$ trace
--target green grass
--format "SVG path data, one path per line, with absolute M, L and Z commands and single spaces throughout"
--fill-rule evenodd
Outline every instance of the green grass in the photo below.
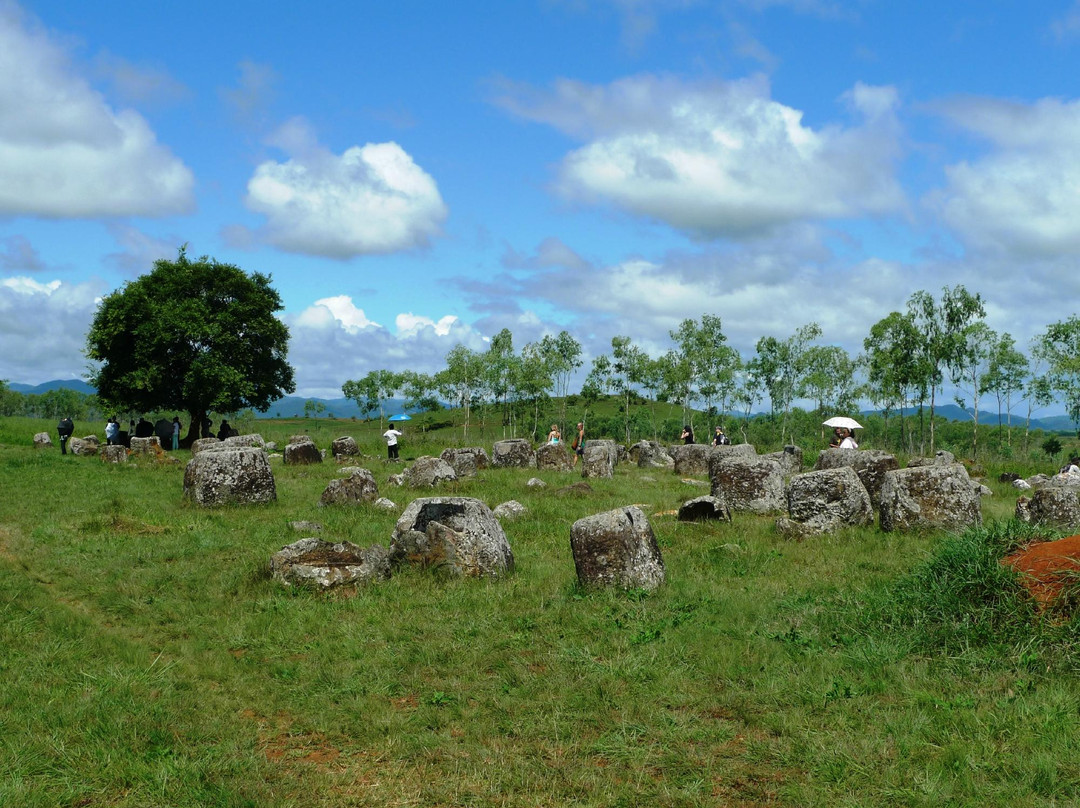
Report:
M 1080 687 L 1072 623 L 1036 618 L 996 558 L 1031 535 L 1008 519 L 1016 497 L 1010 486 L 991 482 L 987 527 L 959 536 L 883 534 L 876 529 L 852 530 L 796 544 L 779 538 L 768 519 L 737 514 L 732 524 L 680 524 L 667 512 L 703 491 L 668 473 L 619 466 L 614 480 L 593 480 L 589 496 L 559 496 L 554 491 L 577 476 L 495 469 L 439 491 L 481 498 L 493 506 L 513 497 L 530 510 L 506 528 L 518 569 L 501 581 L 448 581 L 410 570 L 372 588 L 324 595 L 282 588 L 268 577 L 268 556 L 297 537 L 286 525 L 297 518 L 322 522 L 327 538 L 387 544 L 396 516 L 372 508 L 320 509 L 315 503 L 337 466 L 275 467 L 279 500 L 268 507 L 200 510 L 182 501 L 182 463 L 117 466 L 28 448 L 29 436 L 52 425 L 9 418 L 0 425 L 0 693 L 0 806 L 370 806 L 1037 805 L 1080 803 Z M 569 544 L 569 526 L 582 516 L 635 502 L 649 514 L 667 565 L 668 583 L 653 595 L 578 589 Z M 341 433 L 357 435 L 382 492 L 402 506 L 425 493 L 390 487 L 376 424 L 257 421 L 264 436 L 280 441 L 307 428 L 322 446 Z M 404 456 L 434 453 L 455 441 L 408 430 Z M 546 479 L 544 490 L 524 485 L 532 475 Z

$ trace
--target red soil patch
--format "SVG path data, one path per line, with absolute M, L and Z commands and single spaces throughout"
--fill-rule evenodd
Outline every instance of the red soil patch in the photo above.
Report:
M 1052 606 L 1067 584 L 1074 582 L 1080 584 L 1080 534 L 1058 540 L 1036 543 L 1003 559 L 1002 563 L 1008 564 L 1021 573 L 1023 585 L 1042 609 Z

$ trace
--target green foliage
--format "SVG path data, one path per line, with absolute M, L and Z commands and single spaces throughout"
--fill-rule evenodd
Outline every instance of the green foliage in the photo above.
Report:
M 1061 453 L 1063 446 L 1061 442 L 1057 437 L 1052 436 L 1042 441 L 1041 446 L 1042 450 L 1052 459 Z
M 971 646 L 1021 644 L 1032 637 L 1033 608 L 1020 585 L 1016 572 L 1000 560 L 1031 540 L 1048 538 L 1045 529 L 1010 520 L 971 529 L 943 540 L 930 557 L 894 586 L 877 619 L 889 625 L 907 627 L 920 650 L 938 650 L 946 653 Z
M 381 426 L 385 415 L 383 403 L 395 395 L 405 382 L 404 375 L 385 370 L 373 370 L 358 380 L 348 380 L 342 384 L 343 396 L 356 402 L 361 412 L 365 416 L 378 408 Z M 410 380 L 414 385 L 420 382 L 418 376 Z
M 1073 420 L 1074 426 L 1080 435 L 1080 317 L 1073 315 L 1067 319 L 1051 324 L 1045 333 L 1039 338 L 1041 354 L 1047 361 L 1049 365 L 1047 376 L 1050 386 L 1061 395 L 1068 413 Z
M 153 270 L 107 296 L 97 311 L 87 336 L 87 356 L 102 363 L 89 379 L 108 408 L 123 412 L 145 412 L 161 409 L 185 411 L 190 417 L 189 441 L 207 412 L 233 412 L 249 406 L 265 411 L 273 401 L 294 390 L 293 370 L 286 360 L 289 330 L 274 314 L 283 308 L 279 295 L 271 286 L 271 277 L 258 273 L 249 275 L 237 267 L 204 257 L 191 261 L 182 247 L 176 261 L 158 260 Z
M 935 450 L 935 425 L 934 418 L 937 392 L 943 383 L 945 369 L 960 367 L 971 361 L 970 353 L 972 344 L 968 337 L 969 329 L 986 315 L 981 295 L 969 293 L 963 285 L 943 288 L 940 301 L 924 290 L 916 291 L 908 300 L 908 316 L 921 338 L 914 345 L 918 359 L 915 368 L 923 374 L 917 385 L 922 390 L 929 390 L 930 404 L 930 452 Z

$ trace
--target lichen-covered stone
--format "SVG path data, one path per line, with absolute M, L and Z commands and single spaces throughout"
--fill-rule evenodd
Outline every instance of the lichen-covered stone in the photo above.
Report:
M 354 468 L 349 475 L 331 480 L 322 494 L 319 502 L 320 506 L 337 505 L 355 505 L 363 503 L 374 502 L 378 497 L 379 492 L 375 478 L 369 470 L 361 468 Z
M 659 468 L 671 470 L 675 468 L 675 460 L 663 445 L 657 441 L 642 440 L 630 447 L 630 457 L 635 458 L 638 468 Z
M 708 495 L 691 499 L 680 506 L 677 517 L 678 521 L 708 521 L 719 520 L 732 522 L 732 514 L 722 499 L 718 497 Z
M 276 486 L 266 453 L 262 449 L 254 447 L 229 447 L 201 452 L 190 460 L 185 468 L 184 481 L 184 496 L 200 506 L 216 506 L 228 504 L 260 504 L 276 500 Z
M 925 457 L 913 457 L 909 459 L 907 468 L 919 467 L 931 465 L 950 465 L 956 462 L 955 457 L 952 453 L 945 450 L 937 450 L 933 456 Z
M 53 448 L 53 444 L 49 432 L 39 432 L 34 435 L 33 440 L 34 449 L 42 449 Z
M 777 452 L 769 453 L 762 456 L 777 461 L 785 477 L 801 473 L 803 469 L 803 451 L 801 447 L 793 445 L 786 445 L 783 450 Z
M 479 471 L 487 468 L 490 464 L 489 458 L 485 450 L 481 447 L 465 447 L 461 448 L 445 448 L 440 455 L 441 459 L 450 464 L 458 478 L 475 477 Z
M 671 446 L 668 453 L 672 457 L 674 473 L 682 475 L 708 475 L 709 460 L 713 447 L 707 444 L 685 444 Z
M 710 463 L 712 456 L 731 457 L 754 457 L 758 455 L 755 448 L 752 444 L 746 443 L 740 444 L 730 444 L 713 447 L 712 453 L 710 456 Z
M 784 478 L 780 465 L 770 459 L 742 454 L 730 454 L 716 453 L 710 457 L 710 478 L 712 495 L 723 499 L 731 510 L 758 513 L 772 513 L 783 511 L 786 506 Z
M 873 525 L 874 512 L 869 495 L 855 470 L 849 465 L 792 476 L 788 491 L 788 517 L 777 518 L 776 527 L 782 535 L 798 539 L 832 532 L 844 527 Z
M 586 446 L 582 456 L 581 473 L 582 478 L 612 478 L 614 466 L 613 454 L 607 446 Z
M 552 470 L 566 472 L 570 471 L 574 467 L 575 455 L 562 444 L 546 444 L 536 449 L 536 468 L 543 470 Z
M 578 580 L 583 585 L 617 586 L 626 589 L 655 590 L 665 581 L 665 570 L 661 553 L 650 524 L 642 511 L 634 505 L 578 519 L 571 527 L 570 539 Z
M 443 459 L 429 456 L 423 456 L 418 458 L 407 468 L 402 473 L 404 483 L 413 488 L 432 488 L 442 483 L 457 481 L 457 476 L 452 466 Z
M 222 445 L 222 441 L 214 437 L 210 437 L 206 438 L 201 438 L 194 441 L 191 446 L 191 453 L 193 456 L 210 447 Z
M 880 492 L 887 472 L 899 469 L 899 464 L 894 455 L 878 450 L 846 449 L 827 449 L 820 454 L 815 465 L 815 470 L 822 470 L 849 467 L 854 468 L 870 497 L 872 503 L 876 508 L 880 501 Z M 935 461 L 924 465 L 942 465 Z
M 352 457 L 359 454 L 359 448 L 354 438 L 350 436 L 344 436 L 336 438 L 332 441 L 331 446 L 332 453 L 334 457 Z
M 510 500 L 497 505 L 493 510 L 493 514 L 501 521 L 512 521 L 527 513 L 527 508 L 523 505 L 515 500 Z
M 1080 489 L 1070 486 L 1055 486 L 1047 485 L 1034 491 L 1029 500 L 1023 497 L 1018 500 L 1015 515 L 1018 520 L 1034 524 L 1039 524 L 1063 530 L 1080 530 Z
M 297 436 L 294 436 L 284 450 L 284 461 L 286 465 L 303 465 L 319 463 L 323 461 L 322 454 L 312 440 L 303 435 L 301 440 L 296 440 Z
M 69 439 L 68 446 L 70 452 L 76 455 L 85 456 L 92 456 L 98 454 L 99 444 L 96 436 L 89 436 L 82 438 L 77 438 L 73 437 Z
M 910 467 L 886 472 L 880 495 L 880 512 L 881 526 L 884 531 L 931 529 L 959 530 L 981 523 L 980 497 L 971 486 L 971 480 L 962 464 L 954 463 Z
M 610 463 L 613 469 L 617 466 L 621 459 L 625 454 L 624 448 L 614 440 L 610 439 L 589 439 L 584 442 L 583 450 L 587 450 L 591 448 L 602 448 L 609 453 Z
M 254 433 L 255 434 L 233 435 L 225 438 L 222 442 L 226 445 L 232 447 L 255 447 L 262 448 L 268 452 L 274 451 L 276 446 L 267 443 L 260 434 Z M 307 440 L 311 440 L 307 436 L 303 436 Z
M 131 438 L 131 452 L 144 455 L 156 455 L 162 451 L 161 444 L 159 437 L 155 436 L 140 438 Z
M 536 468 L 536 455 L 529 441 L 522 439 L 508 439 L 495 442 L 493 447 L 492 466 L 498 468 Z
M 305 538 L 285 547 L 271 557 L 270 565 L 272 577 L 287 586 L 312 586 L 324 589 L 344 585 L 366 585 L 377 581 L 390 579 L 390 566 L 386 548 L 377 544 L 367 548 L 362 548 L 348 542 L 332 543 L 315 538 Z
M 488 506 L 479 499 L 461 497 L 434 497 L 417 499 L 410 503 L 396 524 L 390 548 L 391 565 L 413 564 L 437 570 L 453 576 L 480 577 L 499 577 L 513 570 L 514 562 L 513 554 L 501 525 Z
M 103 462 L 115 464 L 126 463 L 128 459 L 127 449 L 121 445 L 107 445 L 101 448 L 101 458 Z

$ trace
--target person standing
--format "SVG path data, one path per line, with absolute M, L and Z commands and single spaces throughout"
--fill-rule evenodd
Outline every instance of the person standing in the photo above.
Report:
M 74 425 L 70 416 L 66 416 L 58 422 L 57 430 L 58 432 L 62 454 L 67 455 L 67 443 L 74 431 Z
M 116 444 L 119 431 L 119 424 L 117 419 L 115 416 L 108 419 L 105 430 L 106 443 L 111 446 Z
M 684 425 L 682 432 L 680 436 L 683 441 L 684 445 L 689 445 L 694 443 L 694 437 L 692 429 L 689 425 Z
M 547 443 L 550 445 L 558 445 L 561 437 L 557 424 L 552 424 L 551 429 L 548 435 Z
M 585 438 L 584 437 L 584 426 L 582 421 L 577 424 L 577 435 L 572 444 L 575 455 L 572 468 L 576 467 L 579 458 L 583 460 Z
M 181 424 L 178 417 L 174 416 L 172 424 L 172 448 L 174 451 L 178 449 L 181 429 Z
M 393 425 L 390 425 L 389 429 L 383 433 L 383 437 L 387 440 L 388 456 L 388 461 L 395 461 L 399 460 L 399 453 L 398 438 L 404 434 Z
M 722 427 L 718 426 L 715 429 L 715 435 L 713 439 L 713 445 L 715 446 L 730 445 L 730 440 L 726 435 Z

